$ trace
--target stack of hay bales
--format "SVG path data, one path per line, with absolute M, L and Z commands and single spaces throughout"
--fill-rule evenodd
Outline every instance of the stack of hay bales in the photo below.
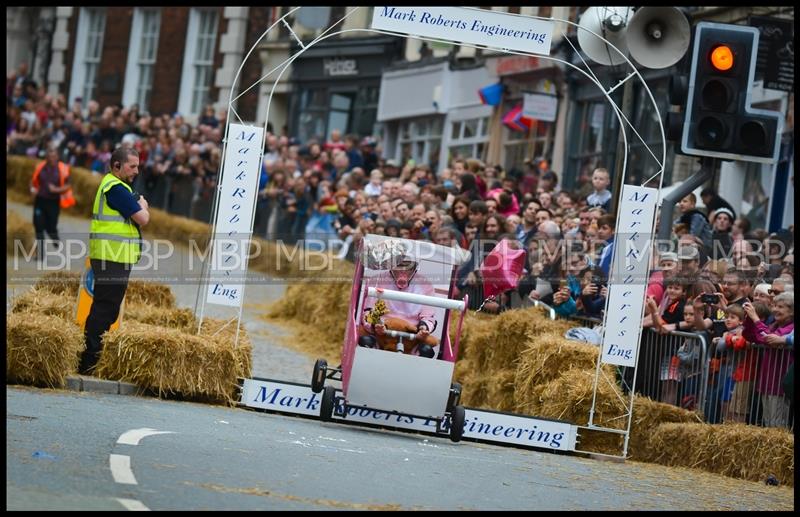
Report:
M 13 256 L 17 253 L 22 253 L 29 255 L 32 251 L 35 237 L 31 221 L 24 218 L 16 212 L 12 210 L 7 212 L 7 256 Z
M 331 263 L 328 269 L 312 272 L 304 281 L 289 285 L 284 296 L 270 307 L 267 317 L 271 319 L 292 320 L 302 324 L 295 337 L 292 346 L 312 355 L 326 359 L 329 364 L 339 364 L 350 300 L 350 292 L 352 288 L 353 265 L 337 261 Z
M 650 446 L 642 455 L 641 460 L 672 466 L 696 468 L 732 477 L 762 482 L 771 474 L 782 484 L 794 486 L 794 436 L 784 429 L 764 428 L 739 424 L 710 425 L 703 423 L 663 423 L 650 431 Z
M 175 298 L 168 286 L 131 279 L 126 296 L 121 327 L 104 335 L 104 351 L 97 366 L 96 375 L 107 379 L 131 382 L 143 389 L 157 393 L 161 396 L 177 396 L 188 399 L 233 404 L 239 378 L 250 377 L 252 345 L 243 326 L 239 327 L 238 346 L 233 346 L 236 335 L 235 320 L 225 321 L 206 317 L 198 335 L 198 323 L 191 310 L 175 307 Z M 16 299 L 7 318 L 7 381 L 50 387 L 64 387 L 66 376 L 77 371 L 80 355 L 85 347 L 83 333 L 76 323 L 74 314 L 80 274 L 59 272 L 45 274 L 31 290 Z

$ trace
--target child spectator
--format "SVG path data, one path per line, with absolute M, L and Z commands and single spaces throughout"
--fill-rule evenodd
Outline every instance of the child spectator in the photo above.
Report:
M 383 176 L 382 172 L 378 169 L 373 169 L 370 174 L 370 180 L 364 188 L 364 191 L 367 196 L 377 196 L 381 195 L 382 187 Z
M 592 175 L 592 185 L 594 189 L 593 192 L 586 197 L 587 206 L 592 207 L 602 207 L 606 212 L 610 211 L 611 197 L 612 197 L 611 193 L 607 188 L 610 184 L 610 176 L 608 170 L 604 168 L 596 168 Z
M 754 363 L 752 354 L 746 354 L 747 342 L 742 335 L 743 329 L 744 311 L 740 305 L 728 305 L 725 310 L 725 323 L 726 331 L 723 335 L 712 340 L 718 354 L 725 356 L 729 365 L 730 377 L 724 379 L 725 385 L 721 398 L 723 419 L 727 422 L 745 422 L 748 411 L 748 403 L 752 381 Z
M 701 348 L 699 339 L 693 338 L 685 338 L 677 351 L 677 356 L 679 364 L 678 372 L 677 376 L 680 383 L 680 406 L 689 410 L 693 410 L 696 403 L 699 384 L 702 374 L 700 363 Z M 690 329 L 695 326 L 695 306 L 687 303 L 684 306 L 683 320 Z M 702 318 L 702 313 L 698 313 L 697 316 Z
M 667 303 L 663 312 L 659 315 L 658 305 L 652 297 L 648 297 L 647 304 L 650 318 L 650 322 L 644 321 L 642 326 L 653 326 L 659 333 L 664 334 L 674 330 L 683 317 L 685 303 L 686 289 L 681 280 L 676 277 L 665 281 L 666 289 Z M 666 354 L 662 356 L 660 376 L 661 386 L 661 401 L 672 404 L 676 404 L 677 389 L 679 380 L 678 371 L 678 358 L 667 349 Z

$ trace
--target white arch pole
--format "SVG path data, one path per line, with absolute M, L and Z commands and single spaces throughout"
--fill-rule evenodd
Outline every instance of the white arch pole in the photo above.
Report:
M 301 50 L 286 60 L 241 93 L 236 99 L 268 77 L 279 68 L 283 67 L 273 84 L 268 101 L 264 126 L 264 138 L 266 138 L 266 125 L 268 120 L 272 97 L 278 82 L 290 64 L 309 48 L 318 42 L 333 36 L 350 32 L 369 32 L 437 42 L 456 43 L 462 46 L 483 49 L 497 50 L 510 54 L 533 56 L 561 63 L 583 74 L 601 90 L 608 101 L 612 106 L 622 128 L 629 126 L 659 165 L 659 171 L 641 185 L 649 183 L 655 176 L 660 175 L 659 190 L 662 188 L 664 167 L 666 160 L 666 142 L 664 130 L 659 110 L 651 91 L 639 72 L 626 55 L 600 35 L 567 20 L 521 15 L 511 15 L 529 18 L 561 22 L 571 25 L 576 26 L 578 30 L 587 30 L 594 35 L 604 41 L 609 48 L 613 48 L 626 61 L 633 71 L 628 76 L 615 86 L 607 90 L 602 85 L 585 62 L 589 73 L 570 63 L 560 59 L 522 51 L 514 51 L 479 45 L 468 44 L 452 40 L 424 37 L 374 29 L 347 29 L 324 35 L 332 28 L 361 7 L 356 7 L 307 45 L 301 43 Z M 644 140 L 610 96 L 617 87 L 634 76 L 635 74 L 647 92 L 656 114 L 662 139 L 662 158 L 659 162 L 649 145 Z M 593 401 L 590 416 L 589 428 L 593 429 L 618 433 L 625 435 L 623 457 L 627 456 L 627 447 L 632 416 L 633 392 L 632 386 L 630 401 L 627 414 L 628 420 L 627 427 L 624 432 L 618 429 L 607 429 L 596 426 L 592 423 L 596 402 L 597 379 L 601 371 L 600 366 L 601 357 L 598 356 L 595 379 L 593 390 Z M 630 146 L 628 142 L 626 133 L 623 128 L 623 139 L 626 152 L 623 158 L 623 185 L 627 172 L 627 156 Z M 246 60 L 260 41 L 279 22 L 275 22 L 262 36 L 250 50 L 245 58 Z M 300 8 L 296 8 L 277 20 L 285 24 L 286 17 Z M 233 99 L 233 86 L 232 86 L 229 104 L 229 115 Z M 651 226 L 651 235 L 655 229 L 655 218 Z M 237 78 L 244 64 L 244 61 L 237 72 Z M 218 199 L 215 205 L 215 215 L 218 208 Z M 464 9 L 481 10 L 476 8 L 465 7 Z M 649 276 L 649 262 L 646 272 Z M 298 37 L 292 32 L 293 36 L 299 41 Z M 263 141 L 262 143 L 262 158 L 263 156 Z M 241 307 L 239 317 L 241 319 Z

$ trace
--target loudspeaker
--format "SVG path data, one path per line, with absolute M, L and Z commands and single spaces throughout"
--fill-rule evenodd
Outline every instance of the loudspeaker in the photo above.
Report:
M 615 65 L 626 62 L 625 57 L 628 53 L 628 47 L 626 43 L 626 32 L 625 28 L 632 14 L 632 7 L 589 7 L 581 16 L 577 34 L 580 47 L 591 60 L 604 65 Z M 615 50 L 605 41 L 594 34 L 601 36 L 620 51 Z
M 690 44 L 691 36 L 690 24 L 685 15 L 678 8 L 661 6 L 653 7 L 639 7 L 634 14 L 627 27 L 627 41 L 630 54 L 639 64 L 647 68 L 656 69 L 666 68 L 678 62 L 686 52 Z

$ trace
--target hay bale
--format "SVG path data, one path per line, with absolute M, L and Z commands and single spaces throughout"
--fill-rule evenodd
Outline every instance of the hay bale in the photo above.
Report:
M 590 410 L 592 406 L 595 371 L 576 368 L 563 373 L 558 377 L 541 387 L 539 396 L 530 402 L 532 415 L 559 420 L 582 426 L 588 424 Z M 612 429 L 623 429 L 627 422 L 623 417 L 624 409 L 622 396 L 617 387 L 602 380 L 598 380 L 594 420 L 594 425 Z M 580 430 L 580 450 L 618 455 L 622 453 L 618 436 L 607 432 L 585 433 Z
M 64 320 L 74 322 L 76 309 L 75 300 L 64 294 L 55 294 L 45 289 L 38 289 L 34 288 L 26 292 L 14 299 L 11 311 L 12 313 L 31 312 L 42 315 L 46 315 L 55 316 Z
M 512 411 L 514 408 L 514 401 L 516 388 L 515 381 L 516 371 L 513 367 L 507 369 L 493 372 L 487 376 L 488 380 L 487 393 L 487 399 L 491 404 L 492 408 L 498 411 Z
M 340 360 L 349 306 L 352 283 L 325 281 L 324 278 L 288 286 L 283 298 L 270 306 L 266 318 L 273 319 L 293 320 L 304 325 L 288 344 L 294 348 L 314 356 L 323 357 L 337 365 Z
M 54 388 L 65 386 L 66 376 L 77 371 L 80 355 L 85 348 L 83 333 L 75 323 L 66 323 L 58 316 L 40 314 L 30 311 L 7 313 L 7 382 Z
M 175 307 L 175 297 L 169 286 L 159 283 L 134 279 L 129 281 L 125 296 L 126 303 L 137 304 L 146 304 L 157 308 L 170 309 Z
M 535 388 L 548 383 L 557 378 L 564 372 L 573 369 L 581 369 L 594 372 L 599 351 L 598 347 L 579 342 L 567 340 L 559 333 L 551 331 L 542 333 L 536 338 L 531 340 L 528 345 L 520 354 L 515 382 L 517 387 L 515 402 L 515 409 L 524 412 L 529 412 L 537 396 Z
M 695 412 L 672 405 L 652 400 L 645 397 L 637 396 L 634 401 L 633 414 L 629 439 L 628 455 L 630 459 L 638 461 L 651 461 L 652 455 L 658 453 L 657 449 L 651 446 L 650 439 L 653 429 L 662 424 L 669 423 L 697 423 L 702 422 L 702 418 Z
M 192 310 L 187 308 L 163 308 L 137 303 L 126 303 L 124 308 L 123 321 L 135 321 L 152 325 L 182 330 L 190 333 L 197 330 L 197 322 Z
M 24 218 L 15 211 L 11 210 L 7 212 L 7 256 L 18 256 L 23 255 L 28 256 L 32 254 L 35 241 L 35 235 L 31 221 Z
M 81 274 L 76 272 L 64 271 L 52 271 L 44 274 L 39 278 L 34 286 L 35 289 L 40 290 L 47 291 L 53 294 L 66 296 L 70 299 L 72 304 L 76 303 L 80 286 Z
M 252 347 L 241 342 L 235 349 L 227 340 L 202 334 L 196 335 L 172 329 L 135 322 L 130 322 L 119 329 L 104 334 L 104 349 L 97 367 L 97 375 L 105 378 L 134 383 L 140 387 L 156 392 L 160 396 L 176 396 L 192 400 L 223 403 L 234 405 L 239 378 L 249 378 Z
M 650 461 L 664 465 L 694 468 L 742 479 L 763 482 L 769 475 L 773 475 L 783 484 L 794 486 L 794 435 L 786 429 L 756 427 L 743 424 L 712 425 L 701 423 L 664 423 L 651 430 L 650 445 L 654 452 L 650 457 Z

